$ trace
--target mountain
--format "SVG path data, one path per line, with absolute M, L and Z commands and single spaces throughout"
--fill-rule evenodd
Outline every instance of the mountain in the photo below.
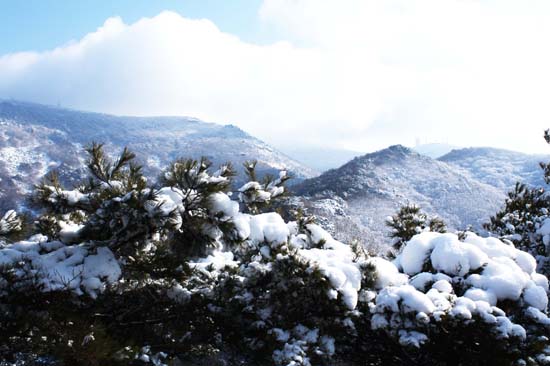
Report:
M 365 242 L 370 246 L 376 246 L 381 234 L 388 234 L 384 218 L 393 214 L 405 203 L 415 203 L 428 213 L 438 215 L 452 228 L 460 229 L 470 225 L 477 228 L 499 209 L 505 198 L 503 191 L 475 179 L 465 170 L 417 153 L 408 148 L 398 145 L 377 152 L 358 157 L 337 169 L 330 170 L 317 177 L 306 180 L 295 187 L 295 191 L 307 200 L 313 201 L 310 205 L 319 216 L 327 217 L 327 200 L 336 197 L 341 201 L 331 202 L 332 206 L 339 207 L 344 214 L 334 214 L 358 226 Z M 320 207 L 316 207 L 316 202 L 323 202 Z M 357 226 L 352 229 L 357 232 Z
M 485 147 L 479 148 L 467 148 L 454 150 L 443 156 L 437 160 L 456 166 L 463 169 L 480 181 L 496 187 L 505 192 L 511 190 L 517 181 L 522 182 L 532 186 L 545 186 L 543 175 L 539 162 L 550 162 L 550 155 L 534 155 L 501 149 Z
M 127 117 L 78 111 L 24 102 L 0 100 L 0 191 L 2 206 L 10 206 L 22 198 L 43 175 L 54 168 L 59 171 L 63 180 L 68 183 L 79 180 L 86 173 L 82 168 L 86 156 L 83 147 L 93 141 L 106 143 L 107 150 L 116 153 L 125 145 L 136 153 L 138 161 L 145 163 L 146 173 L 149 177 L 156 177 L 162 168 L 175 158 L 182 157 L 199 158 L 206 155 L 216 166 L 230 160 L 240 172 L 243 161 L 254 159 L 258 161 L 258 174 L 273 173 L 286 168 L 298 181 L 316 175 L 314 171 L 234 126 L 208 123 L 190 117 Z M 240 176 L 236 179 L 241 183 L 244 177 Z
M 320 172 L 323 172 L 329 169 L 337 168 L 357 156 L 363 155 L 363 153 L 355 151 L 343 149 L 338 149 L 327 147 L 284 147 L 279 147 L 283 152 L 305 165 L 314 169 Z
M 458 147 L 451 145 L 443 143 L 430 143 L 418 145 L 412 148 L 412 149 L 420 154 L 436 159 L 450 152 Z

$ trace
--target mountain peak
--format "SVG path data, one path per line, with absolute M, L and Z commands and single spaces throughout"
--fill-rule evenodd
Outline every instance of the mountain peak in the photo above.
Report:
M 386 164 L 389 162 L 398 162 L 402 161 L 411 157 L 418 157 L 427 158 L 420 155 L 411 149 L 402 145 L 393 145 L 389 147 L 375 152 L 370 153 L 357 157 L 348 163 L 343 166 L 344 167 L 349 164 L 353 165 L 360 164 L 366 165 L 373 164 L 377 165 Z
M 416 152 L 409 148 L 405 146 L 398 144 L 396 145 L 392 145 L 387 148 L 374 153 L 373 154 L 389 155 L 400 156 L 418 155 Z
M 392 145 L 387 148 L 387 150 L 399 152 L 409 153 L 413 151 L 409 148 L 405 146 L 400 144 L 395 144 L 397 145 Z
M 297 192 L 308 197 L 311 202 L 337 197 L 343 199 L 348 207 L 349 215 L 366 228 L 366 233 L 387 233 L 384 218 L 395 213 L 404 204 L 411 203 L 419 205 L 426 213 L 439 215 L 452 228 L 461 228 L 471 225 L 478 229 L 498 209 L 505 198 L 504 193 L 489 185 L 474 179 L 471 175 L 456 167 L 417 153 L 411 149 L 400 145 L 395 145 L 388 148 L 356 158 L 339 168 L 328 171 L 317 177 L 306 180 L 296 187 Z

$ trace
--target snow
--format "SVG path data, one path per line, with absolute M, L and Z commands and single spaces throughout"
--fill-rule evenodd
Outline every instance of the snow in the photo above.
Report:
M 280 244 L 286 242 L 290 234 L 288 227 L 280 215 L 276 213 L 266 213 L 262 214 L 251 216 L 249 223 L 250 227 L 250 234 L 249 239 L 254 243 L 261 243 L 265 241 L 274 245 Z
M 272 271 L 273 262 L 292 254 L 309 267 L 305 273 L 321 273 L 329 286 L 325 295 L 342 303 L 346 312 L 342 324 L 354 328 L 353 313 L 363 314 L 365 305 L 372 315 L 371 328 L 388 330 L 404 346 L 419 347 L 428 341 L 429 327 L 447 320 L 471 324 L 480 321 L 491 326 L 492 332 L 502 338 L 526 338 L 527 330 L 514 322 L 517 318 L 505 312 L 510 307 L 502 305 L 504 300 L 516 301 L 518 309 L 528 308 L 524 314 L 542 324 L 548 324 L 548 279 L 536 273 L 536 262 L 532 256 L 496 238 L 485 238 L 469 233 L 459 239 L 456 234 L 423 232 L 412 238 L 393 262 L 377 257 L 358 255 L 352 247 L 336 240 L 320 226 L 309 223 L 304 229 L 295 222 L 286 222 L 278 213 L 247 214 L 239 212 L 239 204 L 226 193 L 214 193 L 208 201 L 208 214 L 223 222 L 233 223 L 238 242 L 252 254 L 243 260 L 238 251 L 232 252 L 223 240 L 220 229 L 214 224 L 203 229 L 221 244 L 202 258 L 196 258 L 186 264 L 199 275 L 211 280 L 222 274 L 238 274 L 237 280 L 246 283 L 247 276 Z M 6 245 L 0 248 L 0 265 L 12 266 L 20 262 L 26 263 L 33 274 L 37 273 L 45 291 L 68 290 L 95 298 L 110 284 L 116 283 L 122 276 L 121 265 L 108 247 L 93 247 L 91 243 L 77 243 L 83 225 L 66 220 L 59 220 L 61 241 L 48 240 L 45 236 L 35 236 L 26 241 Z M 335 339 L 315 328 L 299 325 L 288 329 L 273 327 L 269 332 L 281 345 L 273 354 L 274 361 L 286 364 L 294 362 L 309 363 L 305 350 L 312 346 L 320 354 L 332 355 L 336 352 Z M 196 193 L 165 187 L 156 191 L 156 198 L 146 206 L 151 214 L 167 215 L 185 210 L 184 197 Z M 173 282 L 167 288 L 167 297 L 184 304 L 194 293 L 183 283 Z M 374 288 L 362 289 L 365 264 L 373 265 L 377 273 Z M 258 309 L 259 318 L 266 325 L 272 309 Z M 250 290 L 236 295 L 250 303 L 255 296 Z M 74 203 L 87 198 L 75 194 Z M 18 275 L 24 279 L 24 270 L 18 270 Z
M 190 267 L 200 271 L 205 274 L 210 275 L 212 271 L 217 272 L 223 270 L 227 267 L 236 267 L 238 264 L 238 262 L 234 260 L 234 256 L 232 252 L 215 251 L 211 254 L 204 258 L 200 258 L 195 262 L 190 262 L 189 265 Z
M 417 274 L 411 278 L 409 283 L 417 289 L 417 290 L 425 292 L 428 288 L 428 285 L 434 284 L 436 282 L 442 280 L 448 281 L 448 282 L 452 281 L 451 277 L 444 274 L 440 273 L 433 274 L 428 272 L 424 272 Z
M 17 231 L 21 229 L 21 221 L 18 217 L 16 212 L 13 210 L 8 210 L 3 216 L 0 220 L 0 235 L 7 234 L 11 232 L 12 231 Z
M 515 260 L 519 267 L 526 273 L 534 273 L 537 267 L 537 263 L 534 257 L 528 253 L 521 251 L 517 251 L 515 256 Z
M 331 356 L 335 353 L 335 339 L 331 337 L 327 336 L 322 336 L 320 342 L 322 346 L 325 350 L 328 355 Z
M 550 218 L 549 220 L 548 218 L 544 220 L 542 225 L 541 226 L 537 231 L 537 233 L 543 236 L 545 236 L 550 235 Z
M 550 318 L 544 313 L 538 309 L 537 308 L 529 307 L 526 311 L 526 315 L 537 322 L 546 326 L 550 327 Z
M 0 149 L 0 156 L 9 175 L 14 176 L 20 175 L 23 173 L 18 168 L 23 164 L 34 164 L 39 163 L 40 167 L 34 176 L 28 177 L 31 179 L 40 179 L 46 174 L 47 167 L 50 162 L 47 156 L 43 153 L 36 152 L 36 149 L 41 145 L 36 141 L 30 141 L 29 145 L 25 146 L 7 146 Z
M 376 289 L 380 289 L 384 288 L 388 286 L 397 286 L 402 285 L 407 283 L 408 277 L 404 274 L 399 272 L 396 266 L 392 263 L 382 258 L 378 257 L 369 258 L 369 262 L 375 266 L 377 271 L 377 276 L 375 285 Z
M 492 294 L 484 296 L 479 292 L 471 292 L 470 295 L 476 297 L 481 296 L 488 300 L 492 300 L 493 295 L 499 300 L 518 300 L 524 290 L 535 281 L 530 278 L 535 273 L 536 265 L 535 259 L 529 254 L 521 251 L 495 238 L 482 238 L 472 233 L 467 234 L 464 242 L 459 241 L 455 234 L 423 233 L 414 237 L 405 247 L 396 260 L 406 274 L 413 275 L 419 273 L 428 263 L 436 270 L 452 276 L 466 277 L 466 283 L 472 287 L 484 290 Z M 538 286 L 544 289 L 548 282 L 540 277 L 536 277 L 539 282 Z M 423 287 L 419 277 L 413 281 L 417 288 Z M 477 271 L 481 268 L 481 273 L 471 273 Z M 429 281 L 427 275 L 424 281 Z
M 65 243 L 72 243 L 78 240 L 80 230 L 85 226 L 83 225 L 77 224 L 70 222 L 66 222 L 61 219 L 58 223 L 60 228 L 59 235 L 60 239 Z
M 526 338 L 526 330 L 521 326 L 517 324 L 513 324 L 510 319 L 504 316 L 496 316 L 497 322 L 497 330 L 499 333 L 497 337 L 505 339 L 511 337 L 509 336 L 518 337 L 524 339 Z
M 121 276 L 121 270 L 116 259 L 111 250 L 105 247 L 101 247 L 96 249 L 96 254 L 89 255 L 85 257 L 82 270 L 82 284 L 88 293 L 94 297 L 97 296 L 97 292 L 103 291 L 106 283 L 115 283 Z
M 467 278 L 466 284 L 489 291 L 495 294 L 498 300 L 517 300 L 521 295 L 523 290 L 527 285 L 530 278 L 528 274 L 524 273 L 514 261 L 509 258 L 503 257 L 496 257 L 489 262 L 484 269 L 481 274 L 473 274 Z
M 399 341 L 401 345 L 408 346 L 414 346 L 418 348 L 419 347 L 428 340 L 428 337 L 424 334 L 416 331 L 412 331 L 400 330 L 399 333 Z
M 545 275 L 534 272 L 531 274 L 531 278 L 536 285 L 541 287 L 545 289 L 546 292 L 550 291 L 549 290 L 549 282 L 546 276 L 543 276 Z
M 184 210 L 182 199 L 186 196 L 180 189 L 173 187 L 163 187 L 157 191 L 155 199 L 149 207 L 150 214 L 152 213 L 154 208 L 159 206 L 164 215 L 167 215 L 172 212 L 176 210 Z
M 479 269 L 482 265 L 486 264 L 488 259 L 486 254 L 472 244 L 460 242 L 456 236 L 452 234 L 444 234 L 433 240 L 432 243 L 434 248 L 431 254 L 431 262 L 434 269 L 450 275 L 454 275 L 463 276 L 471 271 Z
M 369 306 L 373 314 L 371 325 L 374 329 L 386 329 L 396 335 L 402 344 L 418 347 L 425 341 L 424 333 L 416 331 L 432 322 L 438 322 L 448 318 L 465 322 L 482 321 L 493 326 L 494 334 L 499 338 L 526 338 L 526 329 L 512 321 L 503 310 L 497 307 L 504 300 L 517 301 L 519 306 L 528 307 L 530 316 L 542 324 L 546 324 L 548 301 L 548 280 L 535 272 L 535 262 L 533 257 L 495 238 L 483 238 L 468 232 L 463 242 L 454 234 L 445 234 L 425 232 L 417 235 L 408 242 L 394 262 L 395 268 L 400 270 L 411 276 L 407 284 L 393 285 L 384 278 L 386 274 L 395 275 L 395 271 L 382 261 L 377 267 L 386 269 L 382 272 L 381 283 L 388 283 L 380 291 Z M 455 285 L 461 294 L 463 290 L 464 296 L 457 296 Z M 428 269 L 437 273 L 422 272 Z M 410 317 L 402 317 L 410 313 Z
M 59 190 L 55 187 L 51 186 L 46 186 L 46 188 L 50 189 L 52 193 L 50 194 L 49 199 L 50 202 L 55 203 L 62 199 L 66 201 L 68 205 L 72 206 L 76 205 L 80 203 L 86 203 L 89 199 L 89 195 L 81 192 L 77 190 Z
M 413 286 L 407 285 L 402 285 L 400 286 L 391 286 L 381 290 L 376 299 L 376 303 L 375 312 L 383 312 L 386 310 L 390 310 L 393 312 L 399 312 L 401 308 L 405 312 L 413 312 L 417 313 L 422 312 L 430 315 L 436 308 L 433 303 L 427 295 L 416 290 Z
M 398 256 L 398 262 L 405 273 L 410 275 L 421 272 L 423 267 L 429 256 L 430 251 L 433 249 L 434 242 L 432 241 L 436 236 L 437 234 L 428 232 L 421 235 L 417 235 L 412 238 L 403 249 L 402 254 Z
M 238 238 L 242 240 L 249 238 L 251 234 L 250 216 L 244 214 L 238 213 L 237 215 L 232 218 L 232 221 L 235 226 Z
M 269 202 L 273 196 L 270 192 L 263 190 L 263 189 L 259 182 L 251 181 L 242 186 L 239 190 L 239 199 L 243 202 Z
M 432 286 L 432 288 L 437 290 L 440 292 L 449 293 L 449 294 L 453 292 L 453 288 L 449 281 L 445 280 L 438 280 L 440 281 L 436 281 Z
M 282 330 L 283 329 L 278 328 L 274 328 L 270 330 L 270 333 L 273 333 L 278 341 L 285 342 L 289 340 L 290 336 L 290 332 Z
M 427 232 L 413 237 L 403 250 L 403 252 L 398 261 L 404 272 L 410 275 L 421 272 L 426 262 L 430 259 L 433 268 L 450 275 L 458 275 L 462 276 L 483 266 L 487 261 L 487 254 L 480 248 L 473 244 L 460 242 L 455 234 L 443 234 Z
M 497 302 L 497 298 L 495 294 L 492 292 L 477 288 L 470 288 L 465 292 L 464 297 L 468 298 L 474 301 L 483 301 L 493 306 L 496 306 Z
M 548 306 L 548 296 L 544 288 L 539 286 L 533 285 L 526 289 L 523 294 L 523 298 L 528 305 L 538 309 L 538 310 L 545 311 Z
M 356 306 L 358 299 L 358 292 L 361 287 L 361 280 L 362 276 L 357 264 L 353 263 L 351 250 L 342 250 L 341 248 L 333 249 L 322 249 L 312 248 L 314 249 L 301 250 L 300 254 L 307 259 L 318 266 L 319 270 L 328 278 L 333 288 L 340 294 L 345 305 L 352 311 Z
M 76 245 L 67 245 L 59 241 L 45 242 L 43 236 L 34 236 L 28 240 L 8 245 L 0 250 L 0 265 L 10 267 L 22 261 L 30 265 L 29 271 L 36 274 L 45 291 L 52 291 L 64 289 L 72 290 L 79 295 L 86 293 L 94 298 L 109 284 L 116 282 L 121 277 L 121 269 L 111 250 L 105 247 L 92 250 L 85 243 Z M 17 270 L 18 275 L 23 279 L 28 272 L 21 270 Z
M 216 213 L 221 212 L 226 217 L 232 217 L 236 216 L 239 212 L 239 204 L 231 199 L 227 194 L 219 192 L 220 193 L 215 193 L 211 195 L 210 199 L 211 209 Z

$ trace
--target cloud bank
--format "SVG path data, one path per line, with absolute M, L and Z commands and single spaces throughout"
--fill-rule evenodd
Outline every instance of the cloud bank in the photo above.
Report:
M 170 11 L 129 24 L 116 17 L 107 19 L 104 25 L 81 39 L 47 52 L 27 52 L 0 56 L 0 98 L 12 98 L 116 114 L 143 115 L 188 115 L 211 121 L 236 124 L 247 131 L 276 145 L 304 145 L 327 146 L 369 151 L 394 143 L 412 144 L 417 137 L 431 141 L 445 141 L 457 145 L 489 145 L 528 151 L 549 151 L 541 137 L 542 130 L 550 126 L 550 49 L 547 45 L 550 34 L 550 3 L 542 1 L 472 0 L 347 0 L 265 0 L 258 13 L 264 25 L 273 30 L 284 41 L 262 45 L 248 43 L 219 29 L 211 21 L 189 19 Z

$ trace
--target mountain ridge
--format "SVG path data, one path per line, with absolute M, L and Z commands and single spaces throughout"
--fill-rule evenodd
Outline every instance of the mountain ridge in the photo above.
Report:
M 231 161 L 239 173 L 236 184 L 246 181 L 241 165 L 248 160 L 258 160 L 257 174 L 274 174 L 283 169 L 288 170 L 298 181 L 316 175 L 315 171 L 294 160 L 262 141 L 233 125 L 222 125 L 187 117 L 142 117 L 120 116 L 91 112 L 82 112 L 75 110 L 26 102 L 1 100 L 0 108 L 0 195 L 3 190 L 4 205 L 13 205 L 31 190 L 40 177 L 53 169 L 58 170 L 63 181 L 68 184 L 75 183 L 85 176 L 86 172 L 83 168 L 86 157 L 84 147 L 93 141 L 104 143 L 109 153 L 116 154 L 125 146 L 136 153 L 138 162 L 143 164 L 146 175 L 151 178 L 157 177 L 163 167 L 178 157 L 193 158 L 207 157 L 216 166 Z
M 376 245 L 372 241 L 388 233 L 385 223 L 385 218 L 393 214 L 404 204 L 417 204 L 427 213 L 441 217 L 452 229 L 463 229 L 470 225 L 478 229 L 501 207 L 505 199 L 504 192 L 490 185 L 480 182 L 471 176 L 467 171 L 418 153 L 407 147 L 400 145 L 394 145 L 388 148 L 358 157 L 339 168 L 330 170 L 317 177 L 306 179 L 295 187 L 295 193 L 313 201 L 324 201 L 323 206 L 327 206 L 326 200 L 337 197 L 345 202 L 337 202 L 351 219 L 360 226 L 360 232 L 366 236 L 367 245 Z M 328 221 L 333 220 L 323 207 L 318 207 L 313 203 L 313 213 L 325 217 Z
M 456 149 L 438 158 L 438 160 L 455 166 L 466 171 L 480 181 L 494 186 L 506 192 L 512 189 L 516 182 L 521 182 L 531 186 L 542 187 L 546 186 L 543 177 L 543 173 L 540 167 L 540 162 L 546 162 L 550 161 L 550 154 L 529 154 L 500 148 L 486 147 L 471 147 L 469 148 Z

